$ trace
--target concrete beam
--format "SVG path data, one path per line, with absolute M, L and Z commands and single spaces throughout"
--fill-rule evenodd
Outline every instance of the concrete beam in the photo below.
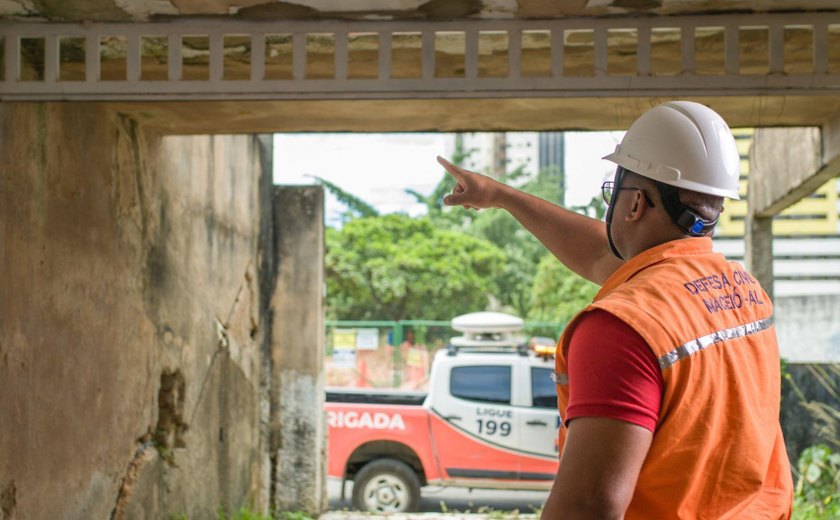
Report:
M 805 128 L 769 128 L 756 130 L 750 152 L 750 171 L 748 197 L 750 214 L 760 217 L 771 217 L 812 192 L 818 185 L 808 192 L 803 192 L 803 186 L 811 184 L 810 180 L 822 165 L 820 150 L 820 129 L 813 127 Z
M 819 128 L 769 128 L 756 130 L 750 156 L 750 175 L 749 196 L 750 212 L 757 217 L 772 217 L 815 191 L 826 182 L 840 174 L 840 112 L 831 118 Z
M 165 134 L 210 134 L 300 132 L 376 132 L 477 131 L 490 132 L 513 131 L 612 130 L 626 130 L 636 118 L 649 108 L 672 98 L 659 96 L 628 98 L 593 96 L 585 98 L 414 99 L 361 99 L 294 101 L 246 101 L 105 103 L 116 112 L 136 120 L 145 128 Z M 799 127 L 821 125 L 829 113 L 840 112 L 840 95 L 804 96 L 732 96 L 728 97 L 688 96 L 679 97 L 704 104 L 721 114 L 731 127 Z
M 745 260 L 748 268 L 758 280 L 772 299 L 773 295 L 773 243 L 772 220 L 775 215 L 812 193 L 825 183 L 840 173 L 840 113 L 836 113 L 819 128 L 765 128 L 756 131 L 750 153 L 750 172 L 748 196 L 748 213 L 746 221 L 746 239 Z
M 271 368 L 270 455 L 272 462 L 271 501 L 276 511 L 303 511 L 317 517 L 326 507 L 326 479 L 325 456 L 326 428 L 323 410 L 324 399 L 323 361 L 325 356 L 324 257 L 324 193 L 322 187 L 304 186 L 300 187 L 276 187 L 273 196 L 274 250 L 266 253 L 274 255 L 276 266 L 276 283 L 271 302 Z

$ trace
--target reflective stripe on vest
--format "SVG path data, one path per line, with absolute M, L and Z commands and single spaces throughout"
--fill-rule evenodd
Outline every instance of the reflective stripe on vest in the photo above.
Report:
M 658 362 L 662 371 L 674 365 L 679 361 L 688 357 L 717 343 L 746 336 L 760 332 L 769 328 L 773 325 L 773 320 L 771 316 L 767 318 L 730 328 L 716 331 L 698 338 L 689 341 L 658 358 Z
M 560 373 L 553 370 L 550 375 L 552 381 L 557 385 L 568 385 L 568 375 L 565 373 Z

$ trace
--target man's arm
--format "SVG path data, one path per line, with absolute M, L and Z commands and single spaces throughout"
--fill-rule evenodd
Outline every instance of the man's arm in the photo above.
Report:
M 583 417 L 571 421 L 557 476 L 541 515 L 542 520 L 622 519 L 632 498 L 638 477 L 651 443 L 653 434 L 650 430 L 634 424 L 613 419 L 596 417 Z
M 623 263 L 612 254 L 607 241 L 605 225 L 600 221 L 568 210 L 532 195 L 523 192 L 483 175 L 462 169 L 439 157 L 438 161 L 458 182 L 452 194 L 443 199 L 446 205 L 462 205 L 468 208 L 501 208 L 507 210 L 559 260 L 580 276 L 600 285 Z

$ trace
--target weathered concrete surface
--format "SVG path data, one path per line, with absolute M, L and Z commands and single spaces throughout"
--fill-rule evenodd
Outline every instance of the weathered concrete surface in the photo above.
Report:
M 324 413 L 324 385 L 323 366 L 325 342 L 324 304 L 325 290 L 324 257 L 324 193 L 322 187 L 275 187 L 273 203 L 275 228 L 274 253 L 277 263 L 277 280 L 272 302 L 271 372 L 272 376 L 271 417 L 271 452 L 273 467 L 272 505 L 279 511 L 304 511 L 315 515 L 326 509 L 326 429 Z
M 260 224 L 258 197 L 262 172 L 257 141 L 248 136 L 160 137 L 144 132 L 134 121 L 97 104 L 0 104 L 0 237 L 4 275 L 0 280 L 0 474 L 0 505 L 5 518 L 164 518 L 185 512 L 191 518 L 213 518 L 217 507 L 265 504 L 260 438 L 260 347 L 265 327 L 259 322 L 258 247 Z
M 814 362 L 821 363 L 840 362 L 840 295 L 810 295 L 803 296 L 778 298 L 774 300 L 777 334 L 783 357 L 793 362 L 803 363 Z
M 647 109 L 673 98 L 659 97 L 613 97 L 569 98 L 547 97 L 542 98 L 458 99 L 413 99 L 277 101 L 241 101 L 126 103 L 113 104 L 114 109 L 131 116 L 145 126 L 169 134 L 303 132 L 339 132 L 490 131 L 624 130 Z M 824 125 L 832 112 L 840 112 L 840 96 L 816 96 L 707 97 L 688 95 L 682 98 L 706 104 L 721 114 L 731 127 L 751 127 Z
M 156 17 L 186 16 L 226 16 L 265 20 L 288 19 L 448 19 L 469 17 L 486 18 L 548 18 L 570 16 L 599 16 L 620 14 L 643 15 L 658 14 L 662 15 L 708 13 L 826 10 L 836 9 L 836 3 L 831 0 L 718 0 L 597 1 L 511 0 L 392 0 L 388 2 L 349 2 L 314 0 L 279 1 L 275 0 L 161 0 L 150 2 L 146 0 L 89 0 L 70 2 L 47 0 L 36 2 L 29 0 L 6 0 L 0 4 L 0 16 L 41 17 L 51 21 L 73 20 L 78 21 L 130 20 L 141 21 Z
M 813 179 L 821 170 L 824 164 L 822 157 L 822 133 L 818 127 L 808 128 L 765 128 L 756 130 L 750 152 L 750 173 L 748 197 L 750 212 L 760 217 L 771 217 L 815 190 L 832 176 L 819 175 L 819 179 Z M 801 186 L 813 186 L 809 189 L 802 190 Z

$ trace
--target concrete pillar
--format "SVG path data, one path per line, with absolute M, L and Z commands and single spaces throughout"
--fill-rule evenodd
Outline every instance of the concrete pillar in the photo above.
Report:
M 747 216 L 746 225 L 745 262 L 748 270 L 759 282 L 772 301 L 774 276 L 773 271 L 773 243 L 772 218 L 754 216 L 751 211 Z
M 773 295 L 773 243 L 772 220 L 775 215 L 814 191 L 835 173 L 838 161 L 833 157 L 826 158 L 821 152 L 826 142 L 831 142 L 832 136 L 838 134 L 830 124 L 822 128 L 770 128 L 760 129 L 755 132 L 750 155 L 750 172 L 748 196 L 748 214 L 746 220 L 745 260 L 748 268 L 772 299 Z
M 272 503 L 278 511 L 304 511 L 315 516 L 326 508 L 326 488 L 325 453 L 326 427 L 323 409 L 324 399 L 323 363 L 325 342 L 324 273 L 324 193 L 322 187 L 275 187 L 273 199 L 274 231 L 274 256 L 276 263 L 276 283 L 271 303 L 271 417 Z

